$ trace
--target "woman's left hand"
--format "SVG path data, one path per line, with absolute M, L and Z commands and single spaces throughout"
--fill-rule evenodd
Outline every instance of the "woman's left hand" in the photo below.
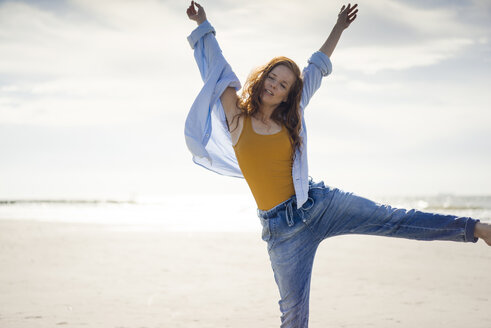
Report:
M 357 6 L 357 4 L 355 4 L 352 8 L 350 4 L 348 4 L 348 6 L 343 5 L 339 14 L 338 15 L 338 19 L 336 25 L 342 28 L 342 29 L 346 29 L 356 18 L 357 17 L 356 13 L 358 12 L 358 9 L 354 10 Z

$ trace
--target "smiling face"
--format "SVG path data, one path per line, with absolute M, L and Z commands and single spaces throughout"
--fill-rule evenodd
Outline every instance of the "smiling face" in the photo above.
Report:
M 239 99 L 239 105 L 241 113 L 250 116 L 254 116 L 259 112 L 259 118 L 265 118 L 285 126 L 288 131 L 293 148 L 292 155 L 292 162 L 296 156 L 297 150 L 301 151 L 302 139 L 299 132 L 302 128 L 302 116 L 300 104 L 302 95 L 303 83 L 302 72 L 296 63 L 288 57 L 280 56 L 272 58 L 268 63 L 253 70 L 247 79 L 244 85 L 242 93 Z
M 284 65 L 280 64 L 273 68 L 267 75 L 264 82 L 264 88 L 261 95 L 261 101 L 266 104 L 277 105 L 283 102 L 287 101 L 288 96 L 291 86 L 295 83 L 296 79 L 295 75 L 289 68 Z

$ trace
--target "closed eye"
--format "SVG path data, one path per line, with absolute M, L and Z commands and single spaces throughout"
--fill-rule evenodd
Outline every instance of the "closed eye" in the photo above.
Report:
M 275 78 L 270 75 L 268 75 L 268 78 L 274 81 L 275 81 Z M 284 84 L 280 84 L 283 89 L 286 89 L 286 86 Z

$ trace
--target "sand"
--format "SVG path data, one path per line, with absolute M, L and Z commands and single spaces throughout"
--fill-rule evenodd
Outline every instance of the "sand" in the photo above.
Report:
M 132 228 L 125 226 L 0 220 L 0 327 L 136 327 L 279 327 L 278 294 L 270 266 L 265 244 L 258 233 L 165 232 L 158 227 L 145 226 Z M 367 236 L 341 236 L 324 241 L 317 252 L 312 281 L 310 327 L 458 327 L 491 328 L 491 248 L 483 243 L 425 242 Z

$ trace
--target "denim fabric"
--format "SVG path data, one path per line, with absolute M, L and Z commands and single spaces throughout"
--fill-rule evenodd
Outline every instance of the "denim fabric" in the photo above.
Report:
M 351 193 L 327 186 L 321 181 L 316 183 L 310 178 L 309 183 L 308 200 L 297 210 L 295 196 L 267 211 L 258 209 L 257 213 L 263 227 L 262 238 L 266 242 L 276 283 L 280 292 L 281 327 L 308 327 L 310 281 L 315 252 L 320 242 L 329 237 L 345 234 L 362 234 L 395 237 L 419 240 L 442 240 L 466 242 L 477 242 L 474 233 L 475 224 L 480 221 L 471 218 L 429 213 L 419 211 L 394 208 L 388 205 L 379 204 Z

